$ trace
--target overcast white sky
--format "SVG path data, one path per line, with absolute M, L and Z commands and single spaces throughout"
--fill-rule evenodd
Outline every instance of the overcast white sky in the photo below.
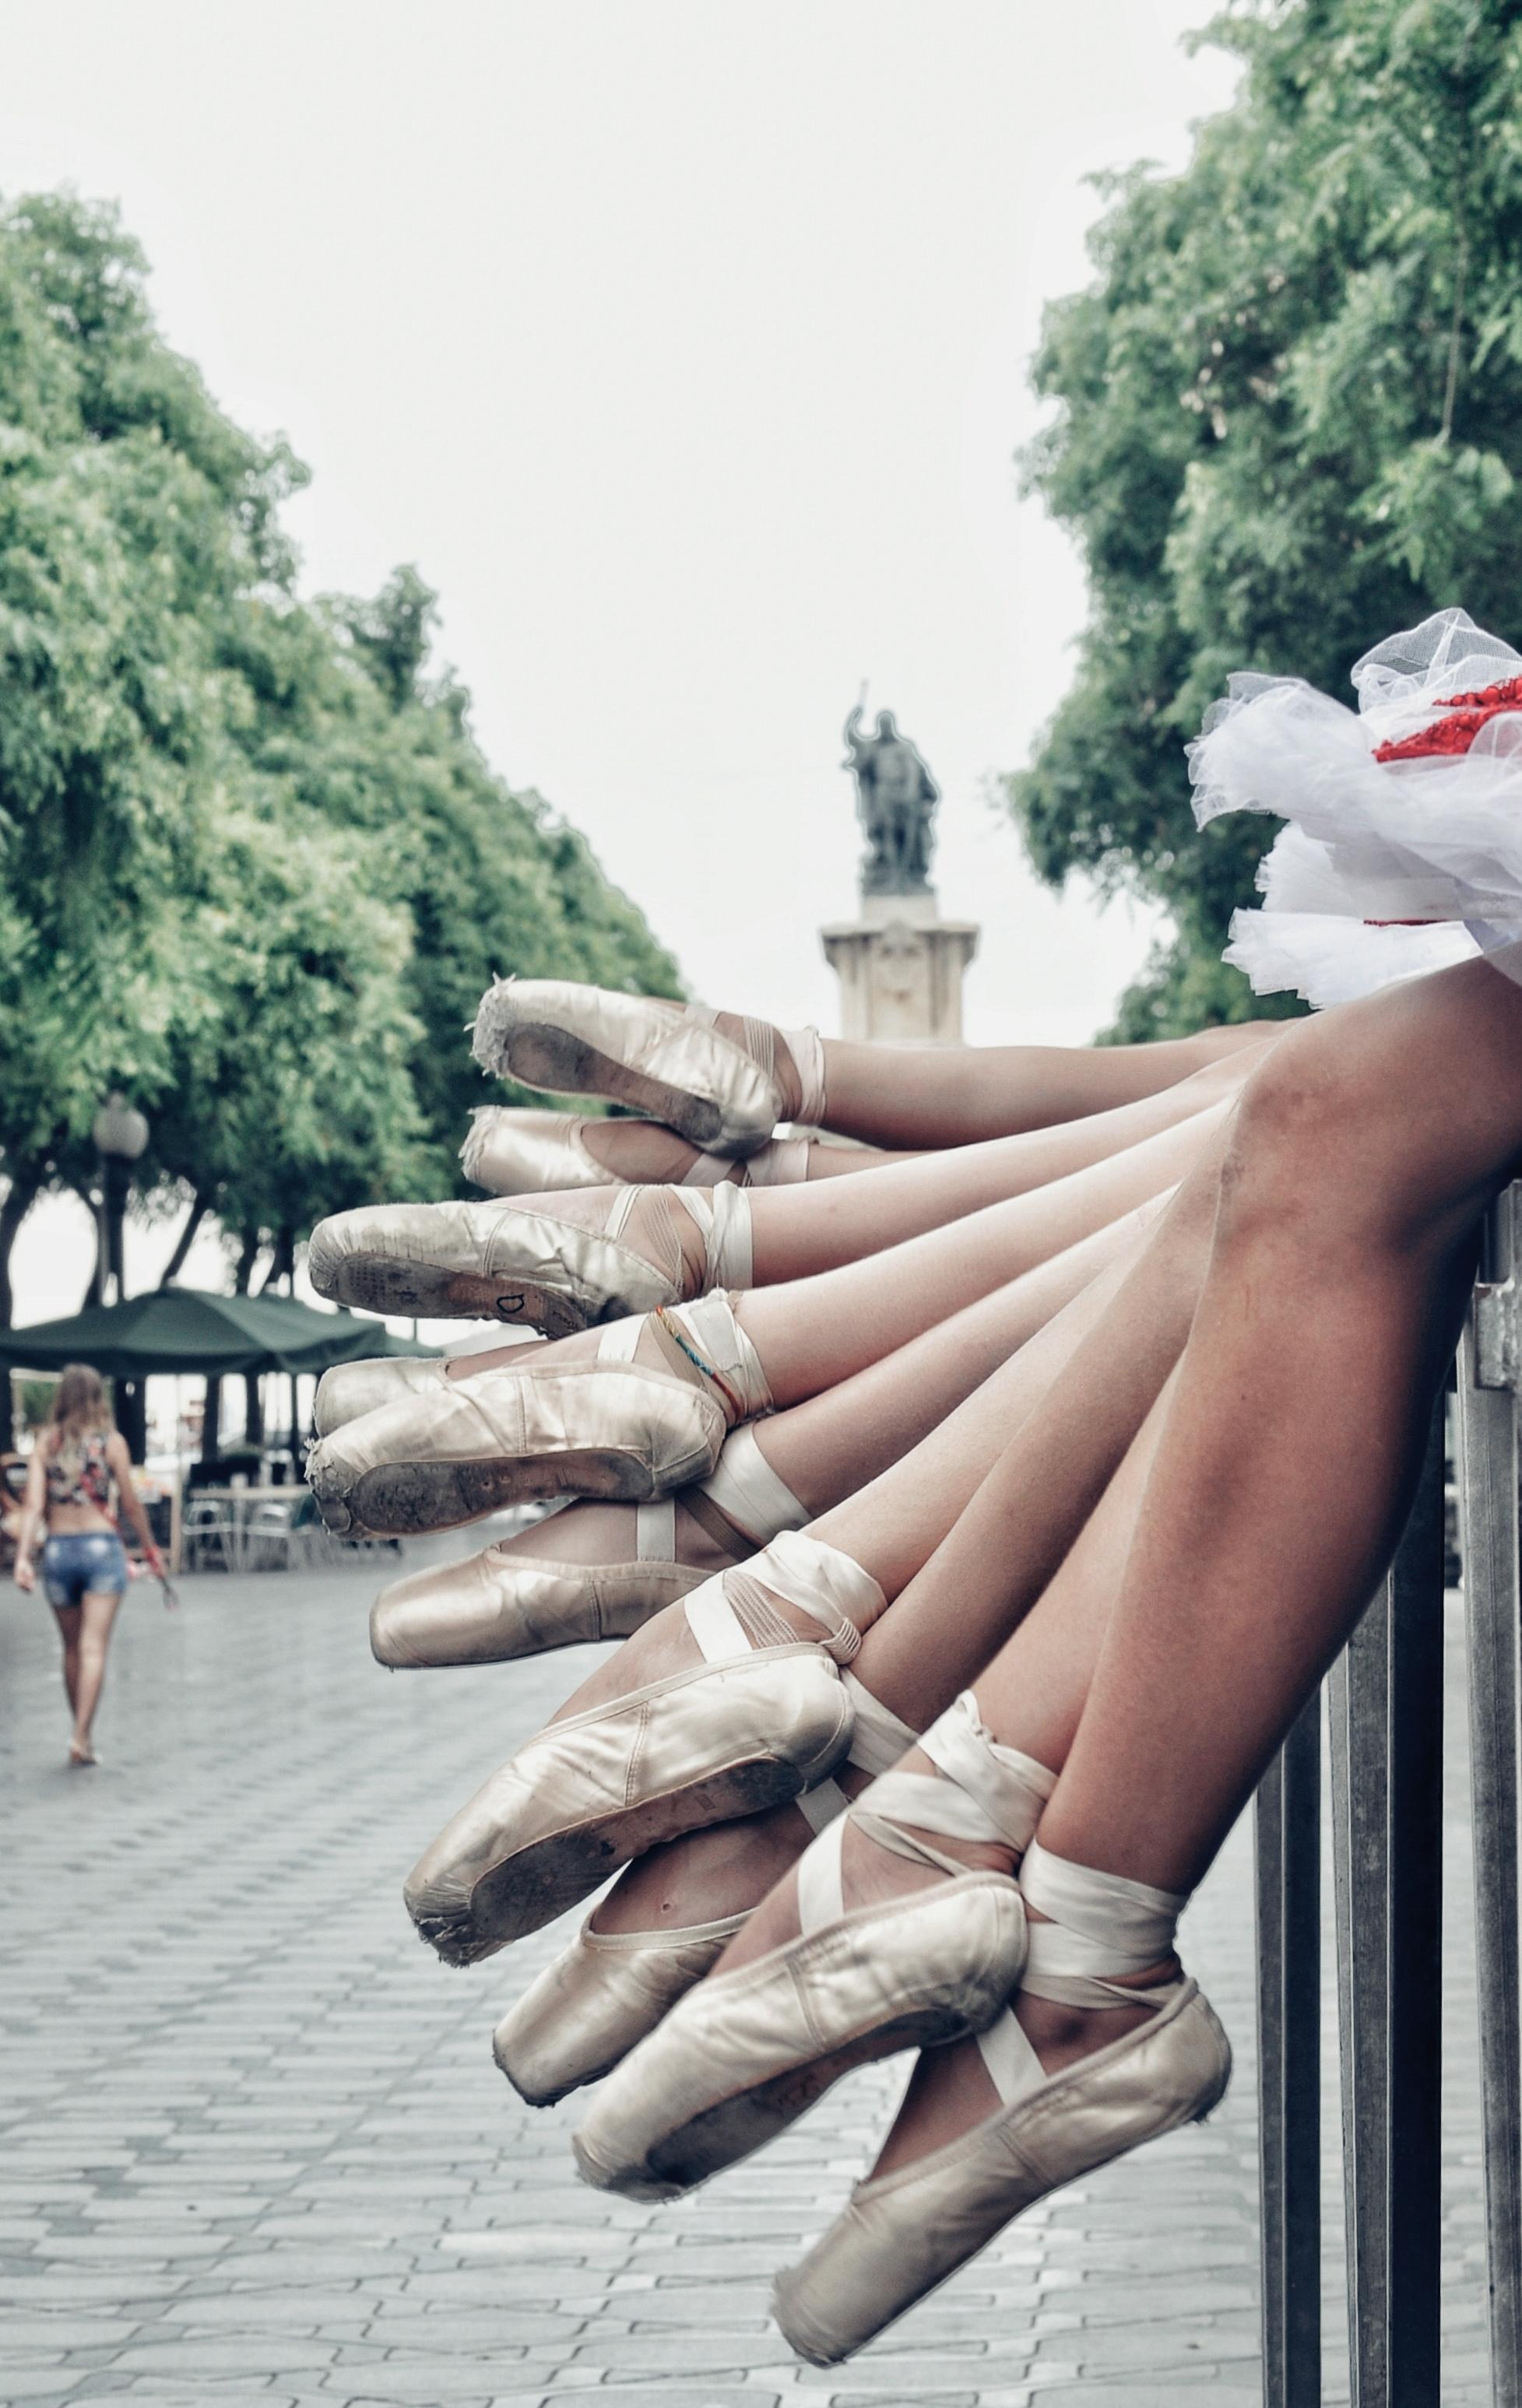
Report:
M 308 586 L 373 591 L 398 561 L 413 560 L 442 595 L 443 652 L 475 693 L 475 728 L 493 763 L 579 824 L 708 999 L 833 1027 L 835 1000 L 815 929 L 853 911 L 857 839 L 838 733 L 863 677 L 922 749 L 943 790 L 937 877 L 943 911 L 984 925 L 967 1003 L 974 1040 L 1084 1041 L 1146 950 L 1142 919 L 1038 889 L 986 790 L 991 774 L 1019 765 L 1065 682 L 1083 587 L 1067 541 L 1016 494 L 1011 453 L 1038 420 L 1023 380 L 1044 302 L 1084 280 L 1091 172 L 1145 157 L 1182 165 L 1191 122 L 1230 97 L 1230 63 L 1180 49 L 1203 0 L 0 0 L 0 191 L 62 184 L 117 199 L 150 256 L 159 321 L 238 421 L 287 434 L 315 478 L 291 512 Z M 82 1284 L 84 1232 L 62 1211 L 37 1216 L 17 1257 L 24 1320 L 73 1308 Z M 147 1277 L 157 1245 L 139 1240 L 130 1277 Z

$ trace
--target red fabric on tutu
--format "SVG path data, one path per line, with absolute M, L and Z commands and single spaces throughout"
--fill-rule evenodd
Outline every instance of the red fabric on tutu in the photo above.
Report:
M 1404 738 L 1388 741 L 1374 748 L 1372 758 L 1380 763 L 1443 755 L 1466 754 L 1482 727 L 1503 711 L 1522 710 L 1522 676 L 1481 689 L 1443 698 L 1436 707 L 1452 714 Z

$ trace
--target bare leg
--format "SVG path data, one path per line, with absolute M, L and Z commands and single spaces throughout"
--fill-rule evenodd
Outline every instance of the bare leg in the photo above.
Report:
M 764 1288 L 844 1266 L 1098 1166 L 1185 1123 L 1238 1094 L 1264 1043 L 1257 1039 L 1152 1096 L 1051 1128 L 894 1161 L 879 1156 L 879 1167 L 815 1184 L 760 1189 L 747 1198 L 751 1246 L 750 1287 Z M 663 1186 L 639 1196 L 623 1227 L 622 1240 L 653 1260 L 668 1261 L 673 1240 L 684 1261 L 689 1294 L 704 1280 L 704 1247 L 694 1220 Z M 587 1189 L 567 1195 L 520 1197 L 519 1208 L 601 1229 L 613 1199 L 605 1189 Z M 603 1123 L 600 1128 L 649 1125 Z
M 1134 1047 L 1054 1048 L 909 1048 L 825 1040 L 827 1125 L 840 1133 L 888 1147 L 945 1147 L 1044 1127 L 1151 1096 L 1241 1044 L 1252 1044 L 1276 1025 L 1256 1023 L 1204 1032 L 1191 1039 Z
M 919 1337 L 923 1332 L 1113 1223 L 1173 1184 L 1213 1143 L 1228 1104 L 1220 1101 L 1121 1153 L 856 1262 L 738 1297 L 737 1318 L 760 1357 L 776 1405 L 790 1406 L 838 1383 Z M 519 1345 L 452 1357 L 450 1374 L 458 1377 L 502 1366 L 531 1367 L 536 1357 Z M 596 1353 L 599 1339 L 595 1330 L 555 1342 L 555 1360 L 582 1360 Z M 901 1174 L 884 1169 L 862 1186 L 892 1182 Z M 653 1338 L 640 1340 L 647 1359 L 657 1360 Z
M 1215 1166 L 1208 1163 L 1139 1252 L 1130 1249 L 904 1459 L 812 1525 L 811 1530 L 870 1570 L 892 1602 L 869 1629 L 855 1669 L 873 1694 L 915 1727 L 925 1727 L 971 1679 L 1055 1572 L 1145 1419 L 1185 1343 L 1209 1248 Z M 751 1908 L 796 1860 L 810 1834 L 791 1809 L 689 1837 L 649 1854 L 628 1869 L 596 1912 L 598 1929 L 636 1931 L 696 1922 Z M 960 1584 L 968 1558 L 954 1552 L 958 1533 L 997 1472 L 1003 1509 L 995 1555 L 973 1559 L 971 1582 Z M 779 1907 L 783 1937 L 794 1910 L 790 1885 Z
M 87 1759 L 93 1755 L 91 1732 L 102 1688 L 111 1630 L 121 1600 L 120 1593 L 86 1592 L 81 1600 L 81 1624 L 79 1640 L 79 1666 L 72 1751 Z
M 791 1403 L 825 1388 L 904 1344 L 926 1328 L 1172 1186 L 1211 1146 L 1228 1107 L 1220 1104 L 1121 1154 L 875 1255 L 803 1282 L 742 1296 L 736 1315 L 760 1355 L 775 1400 Z
M 1441 973 L 1302 1026 L 1248 1089 L 1228 1162 L 1210 1268 L 1127 1551 L 1111 1570 L 1102 1640 L 1092 1670 L 1041 1605 L 978 1681 L 978 1701 L 1000 1737 L 1063 1768 L 1038 1835 L 1052 1856 L 1182 1895 L 1197 1884 L 1304 1699 L 1359 1615 L 1400 1533 L 1430 1407 L 1468 1294 L 1477 1218 L 1522 1150 L 1522 989 L 1483 962 Z M 923 2062 L 883 2163 L 891 2166 L 970 2126 L 993 2102 L 974 2049 L 958 2047 Z M 1022 1996 L 1015 2009 L 1049 2068 L 1106 2043 L 1142 2010 L 1073 2010 Z
M 918 1448 L 920 1469 L 897 1509 L 892 1492 L 871 1491 L 870 1518 L 883 1563 L 908 1562 L 935 1542 L 1008 1435 L 1021 1404 L 1103 1309 L 1115 1279 L 1100 1277 L 1113 1265 L 1122 1277 L 1144 1247 L 1157 1208 L 1142 1208 L 938 1325 L 899 1350 L 810 1399 L 768 1417 L 754 1426 L 759 1451 L 796 1498 L 822 1516 Z M 636 1508 L 584 1499 L 531 1526 L 500 1552 L 575 1565 L 631 1561 L 636 1552 Z M 710 1571 L 722 1570 L 749 1550 L 736 1533 L 736 1550 L 723 1553 L 709 1527 L 687 1512 L 677 1491 L 677 1562 Z M 853 1552 L 831 1524 L 819 1523 L 819 1533 Z M 1052 1353 L 1037 1340 L 1059 1323 Z
M 934 1154 L 853 1179 L 836 1179 L 824 1187 L 780 1188 L 757 1192 L 750 1201 L 755 1286 L 765 1287 L 841 1266 L 986 1209 L 1053 1184 L 1127 1152 L 1237 1095 L 1262 1048 L 1257 1041 L 1142 1099 L 1066 1121 L 1062 1125 Z
M 78 1721 L 79 1670 L 79 1648 L 81 1615 L 79 1607 L 53 1607 L 61 1636 L 63 1656 L 63 1674 L 71 1717 Z

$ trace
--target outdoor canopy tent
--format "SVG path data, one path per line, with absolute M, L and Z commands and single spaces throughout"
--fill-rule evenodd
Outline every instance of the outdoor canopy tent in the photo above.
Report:
M 170 1285 L 109 1307 L 93 1308 L 66 1318 L 0 1332 L 0 1366 L 51 1371 L 74 1361 L 88 1363 L 106 1377 L 135 1379 L 159 1374 L 317 1373 L 341 1362 L 384 1355 L 433 1354 L 438 1351 L 390 1332 L 381 1322 L 341 1311 L 321 1312 L 285 1296 L 230 1296 Z

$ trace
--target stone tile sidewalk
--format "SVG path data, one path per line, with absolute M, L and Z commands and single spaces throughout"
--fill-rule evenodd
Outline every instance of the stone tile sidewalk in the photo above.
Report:
M 1250 1850 L 1239 1830 L 1188 1916 L 1184 1947 L 1233 2035 L 1239 2077 L 1216 2118 L 1071 2191 L 1033 2214 L 852 2367 L 826 2373 L 797 2365 L 767 2317 L 768 2282 L 840 2203 L 887 2117 L 903 2068 L 876 2068 L 841 2086 L 782 2144 L 674 2208 L 614 2203 L 576 2183 L 566 2141 L 578 2108 L 524 2109 L 490 2062 L 489 2029 L 504 2003 L 562 1942 L 558 1928 L 464 1976 L 442 1969 L 413 1938 L 398 1899 L 401 1876 L 427 1836 L 581 1677 L 584 1652 L 483 1670 L 386 1676 L 368 1658 L 364 1618 L 374 1574 L 187 1581 L 183 1613 L 165 1617 L 151 1589 L 129 1598 L 113 1656 L 98 1772 L 67 1772 L 51 1616 L 40 1602 L 0 1591 L 6 1967 L 0 1992 L 0 2402 L 317 2403 L 544 2407 L 605 2388 L 629 2408 L 1170 2408 L 1183 2396 L 1239 2408 L 1259 2401 Z M 1459 1935 L 1452 2014 L 1451 2401 L 1485 2400 L 1470 1996 Z M 1466 1831 L 1451 1831 L 1452 1885 L 1463 1883 Z M 1329 2339 L 1340 2313 L 1335 2246 L 1328 2253 Z

